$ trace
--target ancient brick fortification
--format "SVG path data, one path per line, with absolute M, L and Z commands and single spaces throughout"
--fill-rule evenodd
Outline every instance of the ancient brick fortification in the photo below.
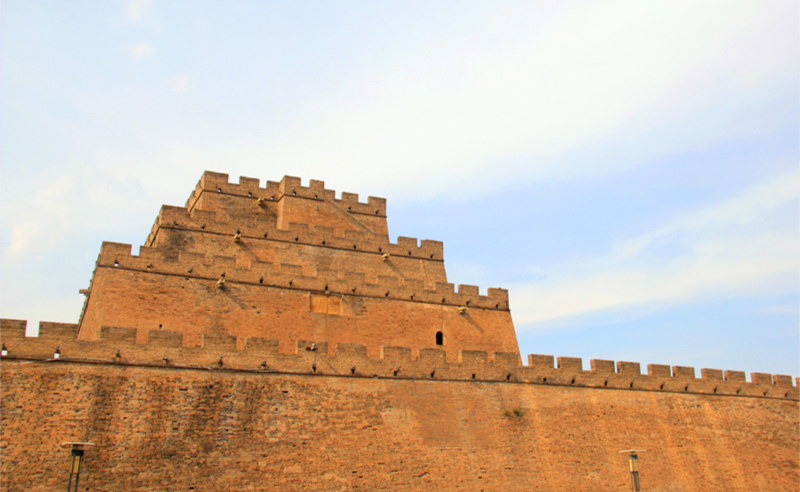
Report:
M 692 368 L 649 365 L 643 375 L 638 363 L 592 360 L 586 372 L 580 359 L 531 355 L 521 364 L 505 291 L 491 288 L 484 297 L 474 287 L 446 284 L 441 243 L 400 238 L 397 245 L 388 242 L 384 200 L 370 198 L 366 204 L 345 193 L 340 200 L 315 180 L 306 189 L 294 177 L 259 188 L 256 179 L 229 185 L 226 175 L 206 173 L 185 208 L 164 207 L 139 255 L 132 257 L 130 245 L 103 244 L 80 324 L 40 323 L 39 337 L 25 338 L 25 321 L 1 320 L 0 339 L 8 353 L 2 357 L 1 490 L 63 490 L 67 476 L 67 453 L 57 447 L 63 441 L 92 441 L 80 483 L 89 490 L 629 490 L 627 464 L 620 449 L 643 448 L 640 477 L 645 491 L 744 490 L 797 490 L 800 477 L 800 392 L 789 376 L 753 373 L 748 383 L 742 372 Z
M 277 338 L 282 352 L 292 352 L 297 339 L 366 344 L 369 355 L 376 356 L 381 345 L 410 347 L 415 354 L 421 348 L 437 347 L 437 340 L 453 359 L 461 349 L 519 353 L 505 289 L 490 289 L 482 296 L 476 286 L 460 285 L 456 292 L 445 276 L 442 242 L 400 237 L 396 245 L 389 242 L 385 199 L 370 197 L 367 203 L 359 203 L 357 194 L 343 193 L 340 200 L 319 181 L 312 180 L 309 187 L 302 187 L 299 178 L 285 177 L 280 183 L 270 182 L 262 189 L 257 179 L 241 178 L 239 184 L 228 183 L 228 175 L 206 172 L 184 208 L 164 206 L 138 256 L 131 256 L 131 245 L 103 243 L 77 334 L 80 340 L 97 340 L 102 326 L 136 328 L 143 344 L 149 330 L 182 331 L 186 346 L 198 346 L 204 333 L 235 336 L 240 349 L 249 337 Z

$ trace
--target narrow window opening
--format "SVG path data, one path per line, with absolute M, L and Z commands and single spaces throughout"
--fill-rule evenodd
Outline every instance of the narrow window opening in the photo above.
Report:
M 473 373 L 472 375 L 472 379 L 476 379 L 476 374 Z
M 440 332 L 437 332 L 435 338 L 436 342 L 436 345 L 442 346 L 443 344 L 443 334 L 440 330 Z
M 252 194 L 252 192 L 248 191 L 248 196 L 250 197 L 254 196 Z

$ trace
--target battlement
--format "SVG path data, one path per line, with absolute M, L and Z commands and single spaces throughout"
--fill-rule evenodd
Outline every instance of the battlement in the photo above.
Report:
M 422 280 L 378 275 L 376 283 L 367 283 L 364 273 L 342 272 L 319 269 L 315 272 L 304 271 L 301 265 L 277 264 L 247 259 L 180 251 L 177 256 L 166 250 L 144 246 L 140 247 L 138 255 L 132 255 L 132 245 L 104 241 L 97 262 L 97 268 L 111 268 L 208 280 L 211 286 L 224 278 L 225 284 L 246 284 L 257 286 L 332 293 L 365 297 L 370 297 L 494 310 L 509 310 L 508 290 L 498 288 L 488 288 L 486 295 L 480 295 L 478 286 L 460 285 L 456 291 L 454 284 L 437 282 L 434 290 L 429 289 Z M 409 243 L 399 240 L 396 248 L 408 249 Z M 296 228 L 293 233 L 300 234 Z
M 425 240 L 419 241 L 415 238 L 398 237 L 397 243 L 391 243 L 387 237 L 363 231 L 346 230 L 336 236 L 334 228 L 293 222 L 288 224 L 288 229 L 279 229 L 275 222 L 265 217 L 230 214 L 213 211 L 195 210 L 185 207 L 177 207 L 163 205 L 144 246 L 151 246 L 157 243 L 158 235 L 161 229 L 172 229 L 227 236 L 233 241 L 236 235 L 240 241 L 275 241 L 383 255 L 399 256 L 426 260 L 443 261 L 443 245 L 441 241 Z
M 337 205 L 350 213 L 382 217 L 386 217 L 386 199 L 369 196 L 366 203 L 360 202 L 358 194 L 342 192 L 340 198 L 336 199 L 336 191 L 325 189 L 323 181 L 310 180 L 308 187 L 301 186 L 301 179 L 297 177 L 286 176 L 279 182 L 267 181 L 264 188 L 260 188 L 260 180 L 255 178 L 240 177 L 238 183 L 230 183 L 228 174 L 205 171 L 192 194 L 187 201 L 186 208 L 190 210 L 204 192 L 225 194 L 251 198 L 255 201 L 259 199 L 274 201 L 279 201 L 285 196 L 289 196 L 314 200 L 324 200 Z
M 184 347 L 182 333 L 149 329 L 145 343 L 137 343 L 137 329 L 103 327 L 98 341 L 78 341 L 75 337 L 77 325 L 41 322 L 38 337 L 25 337 L 26 321 L 2 319 L 0 323 L 0 340 L 8 354 L 2 359 L 36 359 L 56 362 L 55 353 L 59 353 L 58 362 L 80 362 L 168 367 L 178 370 L 204 369 L 258 372 L 273 372 L 354 377 L 372 377 L 438 380 L 453 380 L 569 386 L 606 389 L 667 392 L 724 396 L 740 396 L 800 400 L 800 391 L 790 376 L 751 373 L 751 382 L 745 382 L 744 372 L 701 369 L 701 378 L 696 378 L 694 367 L 648 365 L 648 374 L 640 374 L 640 363 L 592 359 L 588 372 L 582 369 L 582 359 L 544 355 L 529 355 L 527 366 L 521 365 L 517 354 L 512 353 L 459 350 L 456 362 L 449 362 L 444 350 L 421 348 L 417 358 L 412 358 L 412 348 L 383 346 L 378 357 L 368 357 L 366 347 L 358 344 L 338 344 L 330 347 L 326 341 L 297 340 L 293 353 L 279 353 L 277 340 L 262 338 L 237 339 L 229 335 L 203 334 L 201 347 Z

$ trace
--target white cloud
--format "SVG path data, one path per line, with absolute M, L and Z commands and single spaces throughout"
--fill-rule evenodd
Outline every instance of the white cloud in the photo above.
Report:
M 771 305 L 764 308 L 759 311 L 765 314 L 776 315 L 798 315 L 800 312 L 800 306 L 796 303 L 792 304 L 787 304 Z
M 141 185 L 126 175 L 118 176 L 98 168 L 86 168 L 78 172 L 61 175 L 42 186 L 30 201 L 6 207 L 3 214 L 4 226 L 8 230 L 9 244 L 3 255 L 3 262 L 15 261 L 24 256 L 37 255 L 65 245 L 68 238 L 94 231 L 119 231 L 130 234 L 126 229 L 131 225 L 142 221 L 142 209 L 151 214 L 156 205 L 147 203 Z
M 740 295 L 758 296 L 763 294 L 792 292 L 797 286 L 797 273 L 800 268 L 800 238 L 795 231 L 768 224 L 771 215 L 779 208 L 798 200 L 798 171 L 752 186 L 736 196 L 682 215 L 655 230 L 621 242 L 605 255 L 555 266 L 536 273 L 545 279 L 538 283 L 517 285 L 510 288 L 515 320 L 518 325 L 563 318 L 594 312 L 624 309 L 650 309 L 708 298 L 724 298 Z
M 304 98 L 293 116 L 263 129 L 257 137 L 237 143 L 236 162 L 276 162 L 318 176 L 331 167 L 373 184 L 375 180 L 417 195 L 439 194 L 483 175 L 476 187 L 498 180 L 509 181 L 523 173 L 531 178 L 597 175 L 618 171 L 648 159 L 594 159 L 565 166 L 556 159 L 566 152 L 611 142 L 636 148 L 631 142 L 648 132 L 661 133 L 671 125 L 673 140 L 661 148 L 637 148 L 638 153 L 679 152 L 705 147 L 736 136 L 726 121 L 687 127 L 686 121 L 723 101 L 740 109 L 765 96 L 776 80 L 788 80 L 797 75 L 797 49 L 792 5 L 786 13 L 778 3 L 768 10 L 751 3 L 668 3 L 607 1 L 561 12 L 536 29 L 525 29 L 537 12 L 492 19 L 501 28 L 490 28 L 473 18 L 457 32 L 446 31 L 425 48 L 377 66 L 354 67 L 349 84 L 332 84 L 330 91 Z M 231 150 L 228 140 L 217 149 L 199 152 L 211 161 Z M 482 11 L 462 13 L 462 17 L 485 15 Z M 469 29 L 473 24 L 481 28 L 477 34 Z
M 134 59 L 146 59 L 151 57 L 154 53 L 154 48 L 147 41 L 143 41 L 135 44 L 126 44 L 123 51 L 130 55 Z
M 151 14 L 152 0 L 130 0 L 124 11 L 125 19 L 134 24 L 149 24 L 152 20 Z
M 191 90 L 194 86 L 194 76 L 189 73 L 180 73 L 168 79 L 167 83 L 172 91 L 178 94 L 183 94 Z

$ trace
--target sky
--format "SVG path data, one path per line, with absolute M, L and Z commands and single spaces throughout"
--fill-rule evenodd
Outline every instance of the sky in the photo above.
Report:
M 102 240 L 142 245 L 162 204 L 183 205 L 204 170 L 278 181 L 284 174 L 325 181 L 327 188 L 387 198 L 390 235 L 443 240 L 449 282 L 507 289 L 521 352 L 583 358 L 585 370 L 593 358 L 688 366 L 707 368 L 800 375 L 800 3 L 789 1 L 398 2 L 132 1 L 77 2 L 5 0 L 0 11 L 0 317 L 76 323 Z

